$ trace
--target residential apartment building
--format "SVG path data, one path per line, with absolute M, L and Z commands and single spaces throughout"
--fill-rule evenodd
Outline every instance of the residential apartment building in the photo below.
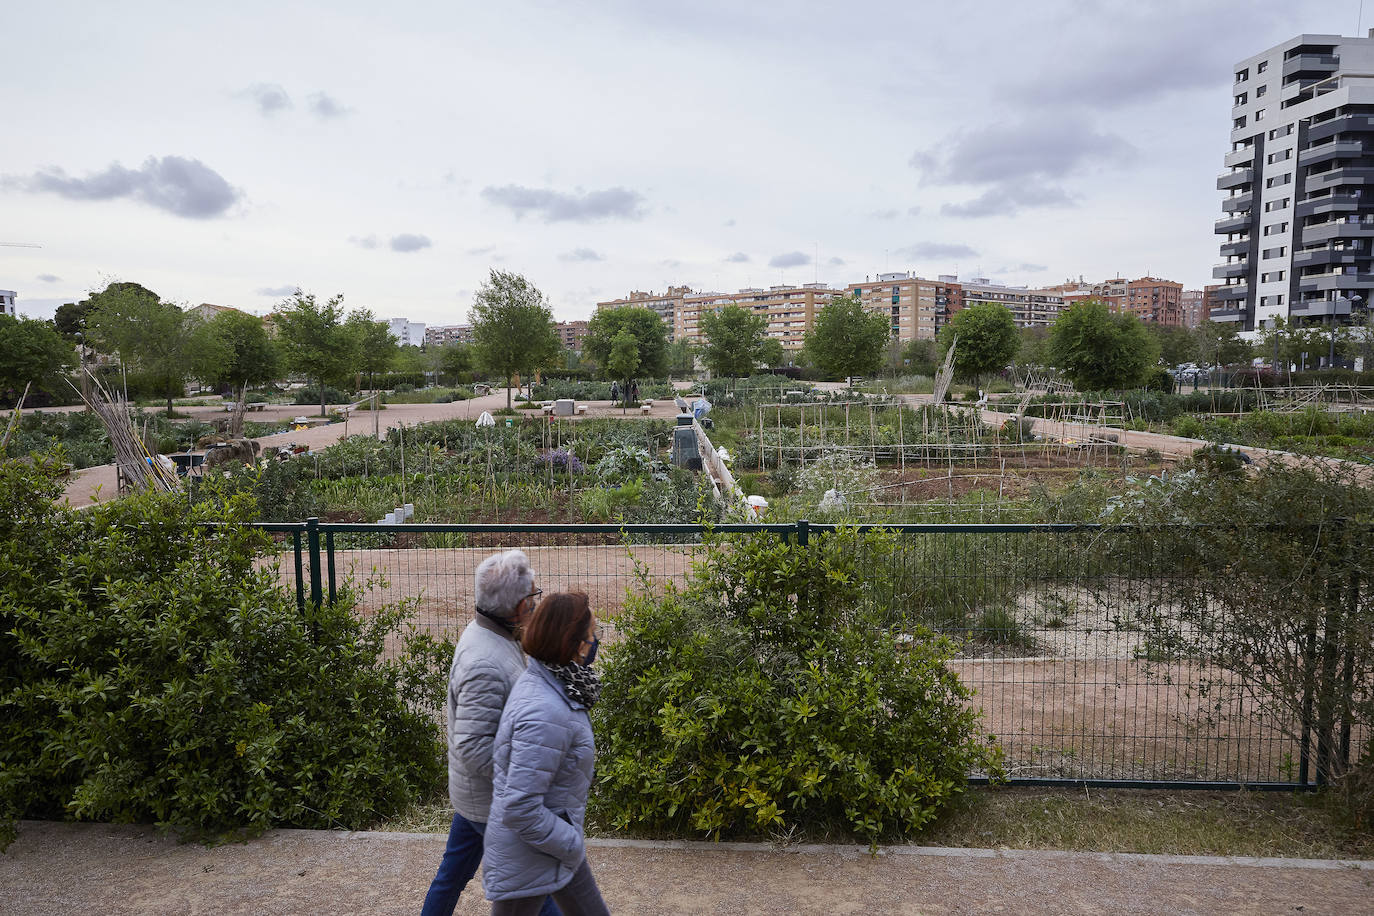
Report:
M 992 303 L 1004 306 L 1011 311 L 1018 327 L 1047 327 L 1052 325 L 1064 307 L 1064 299 L 1061 293 L 1023 287 L 1012 287 L 992 282 L 986 278 L 974 278 L 960 282 L 962 307 L 966 308 L 985 303 Z
M 795 351 L 803 347 L 805 334 L 813 325 L 817 312 L 839 292 L 822 283 L 781 285 L 767 288 L 746 288 L 734 293 L 719 293 L 707 292 L 684 295 L 679 306 L 675 338 L 698 342 L 702 340 L 700 321 L 703 314 L 733 304 L 747 309 L 766 320 L 765 331 L 767 336 L 778 340 L 786 350 Z
M 16 293 L 11 290 L 0 290 L 0 313 L 12 317 L 17 317 L 16 306 Z
M 943 275 L 933 282 L 910 273 L 885 273 L 870 281 L 850 283 L 844 292 L 859 300 L 867 310 L 883 314 L 890 318 L 891 337 L 903 342 L 915 339 L 932 339 L 960 306 L 960 287 L 954 277 Z
M 1362 320 L 1374 288 L 1374 264 L 1370 246 L 1374 239 L 1374 32 L 1365 38 L 1302 34 L 1235 65 L 1230 145 L 1216 188 L 1229 194 L 1223 202 L 1224 217 L 1215 224 L 1223 260 L 1212 274 L 1224 282 L 1212 320 L 1235 322 L 1251 333 L 1281 318 L 1300 324 L 1356 323 Z
M 1112 312 L 1121 312 L 1126 310 L 1129 291 L 1129 281 L 1121 276 L 1096 283 L 1091 286 L 1090 295 L 1083 298 L 1093 298 L 1106 303 Z
M 412 322 L 405 318 L 392 318 L 387 320 L 388 327 L 391 335 L 402 346 L 421 346 L 426 338 L 426 327 L 424 323 L 418 322 Z
M 1181 297 L 1183 291 L 1180 283 L 1152 277 L 1145 277 L 1127 282 L 1127 292 L 1124 310 L 1133 314 L 1144 322 L 1164 325 L 1179 326 L 1183 325 Z
M 565 350 L 580 351 L 588 332 L 589 322 L 584 320 L 575 321 L 560 321 L 555 324 L 556 331 Z
M 693 291 L 687 286 L 670 287 L 665 294 L 660 295 L 653 292 L 633 291 L 625 298 L 596 303 L 598 311 L 626 306 L 634 306 L 648 308 L 656 312 L 664 324 L 670 341 L 674 340 L 681 323 L 679 315 L 685 299 Z
M 1217 310 L 1226 308 L 1228 300 L 1223 298 L 1226 284 L 1210 284 L 1203 287 L 1203 304 L 1202 321 L 1215 320 L 1213 316 Z
M 424 342 L 426 346 L 441 346 L 453 343 L 469 343 L 473 342 L 472 328 L 471 324 L 461 324 L 446 326 L 434 326 L 426 328 L 424 335 Z
M 1204 309 L 1205 295 L 1203 290 L 1184 290 L 1180 297 L 1180 303 L 1183 327 L 1194 328 L 1207 318 L 1207 313 Z

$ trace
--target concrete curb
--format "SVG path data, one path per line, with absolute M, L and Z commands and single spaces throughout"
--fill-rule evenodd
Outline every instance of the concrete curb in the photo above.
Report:
M 1374 871 L 1374 860 L 1340 860 L 1273 857 L 1183 855 L 1085 851 L 1052 849 L 974 848 L 896 845 L 879 847 L 874 855 L 881 857 L 899 856 L 992 859 L 1041 859 L 1166 865 L 1229 866 L 1318 870 L 1341 870 Z M 849 858 L 870 855 L 870 847 L 850 844 L 807 844 L 779 845 L 761 842 L 650 840 L 588 837 L 585 842 L 589 848 L 705 852 L 787 853 L 806 855 L 836 855 Z M 396 842 L 443 838 L 443 834 L 378 831 L 337 832 L 288 829 L 277 829 L 268 833 L 321 835 L 333 838 Z

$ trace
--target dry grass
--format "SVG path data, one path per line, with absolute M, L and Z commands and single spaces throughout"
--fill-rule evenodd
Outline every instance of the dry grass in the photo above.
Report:
M 1230 792 L 1176 792 L 1124 790 L 974 789 L 933 825 L 908 841 L 925 846 L 1071 850 L 1191 855 L 1268 856 L 1304 858 L 1374 858 L 1374 835 L 1353 831 L 1344 821 L 1332 798 L 1303 794 Z M 373 828 L 385 831 L 447 833 L 453 815 L 446 798 L 436 798 Z M 786 842 L 866 843 L 826 831 L 824 835 L 791 834 Z M 777 836 L 737 838 L 777 841 Z

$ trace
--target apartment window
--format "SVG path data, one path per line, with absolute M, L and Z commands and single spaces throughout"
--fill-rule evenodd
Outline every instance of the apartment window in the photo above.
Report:
M 1266 184 L 1266 188 L 1280 187 L 1291 183 L 1292 179 L 1291 173 L 1287 173 L 1267 179 Z
M 1246 118 L 1243 116 L 1235 119 L 1233 123 L 1233 128 L 1236 129 L 1244 128 L 1246 124 Z
M 1286 221 L 1266 226 L 1263 231 L 1263 235 L 1268 236 L 1281 234 L 1287 231 L 1289 225 Z
M 1261 274 L 1261 282 L 1264 283 L 1280 281 L 1285 278 L 1285 271 L 1274 271 Z
M 1268 132 L 1268 139 L 1273 140 L 1291 135 L 1293 130 L 1293 125 L 1289 124 L 1282 127 L 1273 129 Z
M 1255 96 L 1257 99 L 1264 96 L 1267 92 L 1267 86 L 1261 85 L 1256 88 L 1255 92 Z
M 1249 72 L 1248 68 L 1246 68 L 1236 72 L 1236 82 L 1243 82 L 1247 80 L 1249 76 Z
M 1234 104 L 1238 106 L 1246 104 L 1248 100 L 1247 93 L 1240 93 L 1234 97 Z
M 1293 150 L 1289 148 L 1270 154 L 1265 159 L 1268 164 L 1285 161 L 1291 158 Z
M 1268 66 L 1268 62 L 1264 61 L 1259 63 L 1256 69 L 1256 74 L 1263 73 L 1267 70 Z
M 1290 198 L 1280 198 L 1266 203 L 1264 208 L 1265 212 L 1270 212 L 1287 208 L 1290 202 Z
M 1280 258 L 1284 256 L 1286 252 L 1286 247 L 1281 246 L 1275 248 L 1267 249 L 1262 252 L 1262 258 L 1267 259 Z
M 1254 116 L 1254 120 L 1257 122 L 1264 119 L 1266 113 L 1266 109 L 1260 109 L 1255 112 Z
M 1260 297 L 1260 306 L 1280 306 L 1284 304 L 1284 295 L 1279 294 L 1277 295 Z

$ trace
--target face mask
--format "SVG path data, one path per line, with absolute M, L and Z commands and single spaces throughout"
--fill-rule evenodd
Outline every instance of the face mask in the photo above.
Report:
M 582 664 L 589 666 L 592 664 L 596 656 L 599 645 L 599 637 L 594 637 L 582 662 Z

